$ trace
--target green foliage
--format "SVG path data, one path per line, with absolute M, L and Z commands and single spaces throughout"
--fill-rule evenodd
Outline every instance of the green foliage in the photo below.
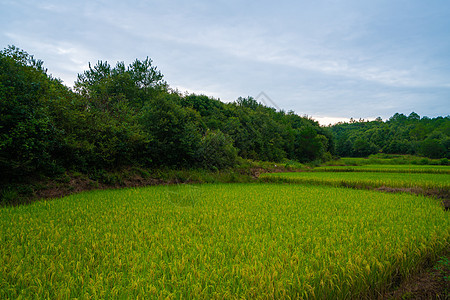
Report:
M 435 270 L 442 274 L 444 282 L 447 287 L 447 291 L 450 283 L 450 276 L 449 278 L 450 270 L 450 262 L 448 257 L 444 256 L 442 257 L 440 257 L 440 259 L 437 263 L 435 267 Z
M 402 114 L 397 113 L 384 123 L 380 118 L 371 122 L 367 122 L 363 120 L 336 124 L 330 128 L 336 138 L 336 153 L 340 156 L 351 157 L 361 157 L 380 152 L 391 154 L 407 154 L 422 155 L 431 158 L 450 158 L 450 117 L 439 117 L 431 119 L 426 117 L 420 118 L 419 115 L 413 112 L 408 117 Z
M 9 187 L 2 190 L 0 190 L 0 207 L 2 206 L 6 206 L 11 205 L 17 202 L 19 197 L 19 192 L 15 189 Z
M 364 139 L 360 138 L 356 139 L 353 145 L 353 155 L 359 157 L 366 157 L 370 155 L 371 154 L 375 154 L 378 150 L 378 148 L 372 143 Z
M 207 131 L 205 135 L 201 138 L 200 146 L 198 152 L 198 156 L 201 163 L 201 166 L 207 169 L 221 169 L 229 167 L 233 167 L 236 163 L 237 157 L 237 149 L 233 146 L 233 142 L 231 138 L 223 133 L 219 130 L 215 131 Z
M 325 163 L 328 165 L 338 165 L 353 166 L 376 165 L 440 165 L 445 164 L 447 158 L 441 159 L 430 159 L 414 155 L 392 154 L 378 153 L 365 158 L 349 157 L 344 157 L 337 160 L 332 161 Z
M 440 160 L 440 164 L 445 166 L 448 165 L 449 165 L 449 160 L 447 158 L 443 158 Z
M 295 158 L 301 162 L 305 162 L 312 161 L 320 157 L 325 153 L 327 140 L 324 135 L 319 135 L 316 129 L 310 126 L 306 126 L 298 130 L 295 135 L 296 140 L 295 143 Z
M 166 89 L 167 85 L 163 79 L 163 75 L 152 64 L 152 60 L 147 57 L 144 61 L 136 60 L 126 68 L 124 62 L 118 62 L 113 69 L 107 62 L 99 61 L 93 68 L 89 63 L 89 69 L 82 74 L 79 74 L 74 86 L 76 91 L 83 96 L 89 98 L 95 107 L 104 110 L 109 110 L 111 105 L 121 101 L 126 101 L 131 103 L 135 106 L 141 106 L 157 93 Z
M 153 163 L 157 166 L 186 166 L 191 165 L 196 161 L 196 157 L 201 139 L 200 126 L 199 128 L 200 116 L 195 110 L 189 108 L 185 108 L 178 104 L 179 98 L 179 94 L 165 94 L 147 103 L 143 110 L 142 115 L 141 122 L 143 129 L 149 137 L 150 141 L 149 147 L 146 154 L 152 158 Z
M 58 145 L 57 141 L 61 133 L 55 126 L 54 121 L 49 114 L 51 103 L 57 95 L 55 91 L 59 88 L 60 82 L 48 76 L 42 66 L 42 62 L 36 60 L 25 52 L 12 46 L 0 52 L 0 167 L 3 177 L 0 181 L 10 178 L 25 176 L 37 171 L 51 174 L 58 171 L 52 155 Z
M 432 138 L 428 138 L 421 142 L 419 152 L 422 155 L 431 158 L 441 158 L 446 156 L 447 149 L 446 148 L 441 140 Z
M 251 97 L 244 98 L 240 97 L 236 102 L 227 104 L 205 96 L 189 95 L 180 100 L 184 107 L 192 108 L 200 113 L 202 122 L 209 129 L 218 129 L 233 139 L 233 144 L 238 150 L 239 156 L 255 160 L 264 160 L 280 162 L 286 159 L 296 160 L 306 162 L 327 158 L 327 152 L 334 153 L 334 141 L 331 132 L 319 126 L 317 122 L 291 113 L 286 113 L 264 106 Z

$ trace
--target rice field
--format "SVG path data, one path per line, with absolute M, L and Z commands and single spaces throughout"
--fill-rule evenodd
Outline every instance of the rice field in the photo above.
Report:
M 318 172 L 377 172 L 400 173 L 419 173 L 442 174 L 450 174 L 450 166 L 423 165 L 363 165 L 361 166 L 334 166 L 318 167 L 313 169 L 313 171 Z
M 333 163 L 339 163 L 339 164 L 359 166 L 360 165 L 372 165 L 376 164 L 383 165 L 409 165 L 413 164 L 420 165 L 438 165 L 443 164 L 441 159 L 431 159 L 423 157 L 421 158 L 416 156 L 408 155 L 403 155 L 393 156 L 389 158 L 383 158 L 375 156 L 369 156 L 368 158 L 360 157 L 343 157 Z
M 285 182 L 315 184 L 322 184 L 332 186 L 339 186 L 364 188 L 369 187 L 373 188 L 382 187 L 405 188 L 414 188 L 433 189 L 448 190 L 450 187 L 450 174 L 443 174 L 437 173 L 433 174 L 425 173 L 407 173 L 401 172 L 393 173 L 360 171 L 362 172 L 302 172 L 261 174 L 260 178 L 265 181 L 272 182 Z
M 394 277 L 407 275 L 428 258 L 435 258 L 450 242 L 450 216 L 431 198 L 401 194 L 386 194 L 369 191 L 319 186 L 275 184 L 206 184 L 200 185 L 158 186 L 144 188 L 87 192 L 55 200 L 39 202 L 26 206 L 0 208 L 0 298 L 250 298 L 356 298 L 387 289 Z

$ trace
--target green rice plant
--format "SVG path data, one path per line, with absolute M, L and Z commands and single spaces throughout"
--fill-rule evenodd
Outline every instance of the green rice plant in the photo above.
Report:
M 351 166 L 357 166 L 371 164 L 399 165 L 399 161 L 392 158 L 364 158 L 347 157 L 339 159 L 346 165 Z M 403 163 L 407 163 L 406 161 Z
M 319 172 L 377 172 L 400 173 L 420 173 L 443 174 L 450 174 L 450 166 L 430 165 L 366 165 L 362 166 L 327 166 L 314 168 L 312 171 Z
M 387 288 L 396 276 L 406 276 L 428 259 L 437 258 L 450 242 L 450 216 L 430 198 L 400 194 L 385 194 L 368 191 L 316 186 L 265 184 L 207 184 L 203 185 L 176 185 L 87 192 L 49 201 L 44 201 L 25 206 L 0 208 L 0 299 L 35 298 L 266 298 L 344 299 L 375 296 Z
M 367 158 L 353 157 L 344 157 L 337 160 L 327 162 L 326 164 L 331 165 L 343 165 L 352 166 L 375 165 L 375 164 L 382 165 L 408 165 L 412 164 L 423 165 L 448 165 L 448 160 L 444 159 L 432 159 L 411 155 L 395 155 L 377 154 L 375 155 L 371 155 Z
M 279 173 L 261 174 L 259 179 L 269 182 L 287 182 L 298 183 L 321 184 L 338 187 L 373 188 L 382 187 L 405 188 L 418 188 L 429 189 L 450 190 L 450 174 L 430 174 L 408 173 L 395 173 L 373 172 L 292 172 L 290 173 Z
M 201 194 L 201 190 L 198 186 L 194 185 L 186 184 L 179 184 L 167 188 L 165 192 L 167 196 L 169 202 L 176 206 L 190 206 L 194 207 L 196 203 L 197 199 L 199 199 Z

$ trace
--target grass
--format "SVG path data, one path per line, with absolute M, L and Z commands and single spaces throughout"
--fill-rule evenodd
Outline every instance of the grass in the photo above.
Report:
M 187 298 L 340 298 L 355 298 L 386 289 L 395 276 L 407 276 L 419 265 L 429 258 L 437 258 L 441 250 L 448 246 L 450 238 L 450 219 L 433 199 L 401 194 L 385 194 L 367 191 L 315 186 L 264 184 L 207 184 L 203 185 L 177 185 L 88 192 L 69 196 L 55 201 L 44 201 L 25 206 L 0 208 L 0 298 Z
M 401 188 L 414 188 L 433 189 L 450 190 L 450 174 L 394 173 L 372 172 L 293 172 L 291 173 L 283 173 L 261 174 L 260 178 L 264 181 L 271 182 L 287 182 L 298 183 L 321 184 L 338 187 L 343 186 L 347 187 L 368 188 L 386 187 Z

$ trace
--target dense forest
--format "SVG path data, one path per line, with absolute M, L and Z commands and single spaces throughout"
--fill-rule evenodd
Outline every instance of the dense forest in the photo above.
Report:
M 423 156 L 431 158 L 450 158 L 450 116 L 433 118 L 421 117 L 414 112 L 407 116 L 397 113 L 388 120 L 384 122 L 379 118 L 374 121 L 366 121 L 362 120 L 358 121 L 351 120 L 351 123 L 340 123 L 330 127 L 336 140 L 336 154 L 343 157 L 353 156 L 354 157 L 363 157 L 380 152 L 388 154 L 410 154 Z
M 32 176 L 52 176 L 71 170 L 87 173 L 136 165 L 151 168 L 169 167 L 221 169 L 233 166 L 239 157 L 257 160 L 281 161 L 286 159 L 304 162 L 327 160 L 334 155 L 335 144 L 330 129 L 322 127 L 315 121 L 289 112 L 277 111 L 261 104 L 251 97 L 241 98 L 231 103 L 224 103 L 216 99 L 202 95 L 188 95 L 172 90 L 149 58 L 135 61 L 128 65 L 120 61 L 114 66 L 102 61 L 80 74 L 72 90 L 63 84 L 60 80 L 49 75 L 42 62 L 26 52 L 13 46 L 9 46 L 0 52 L 0 168 L 2 174 L 0 184 L 7 184 L 21 178 Z

